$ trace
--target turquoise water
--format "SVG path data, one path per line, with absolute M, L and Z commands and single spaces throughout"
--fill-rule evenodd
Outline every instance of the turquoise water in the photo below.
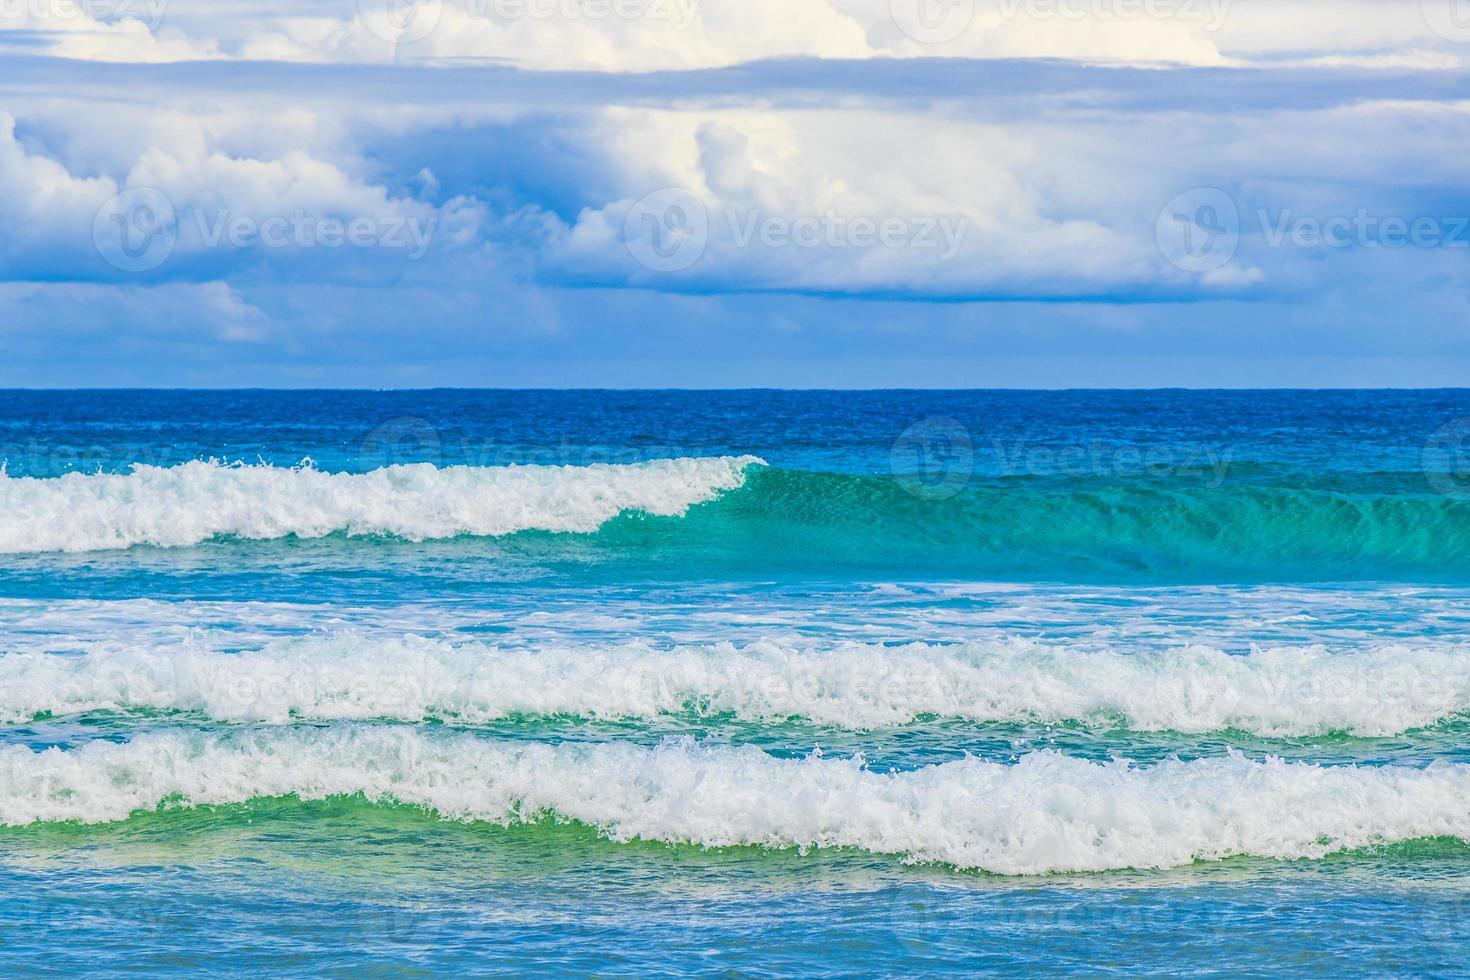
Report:
M 199 972 L 382 975 L 459 973 L 916 975 L 937 972 L 1437 973 L 1460 969 L 1470 874 L 1470 392 L 681 393 L 678 392 L 3 392 L 0 403 L 0 968 L 9 975 Z

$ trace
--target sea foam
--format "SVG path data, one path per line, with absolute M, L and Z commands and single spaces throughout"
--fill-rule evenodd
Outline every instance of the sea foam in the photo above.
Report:
M 799 717 L 821 725 L 863 730 L 902 725 L 927 717 L 984 722 L 1078 723 L 1193 733 L 1236 730 L 1267 736 L 1306 736 L 1337 732 L 1384 737 L 1470 714 L 1470 649 L 1459 647 L 1384 647 L 1333 653 L 1322 647 L 1267 649 L 1240 656 L 1201 646 L 1165 651 L 1086 650 L 1014 639 L 951 645 L 804 645 L 778 640 L 658 648 L 644 643 L 503 647 L 481 643 L 456 644 L 412 635 L 384 636 L 341 633 L 275 641 L 253 651 L 233 653 L 182 643 L 121 645 L 79 654 L 15 653 L 0 657 L 0 722 L 21 723 L 37 718 L 105 711 L 185 712 L 228 723 L 382 719 L 476 724 L 517 715 L 647 719 L 670 714 L 730 715 L 758 723 Z
M 413 540 L 449 538 L 460 535 L 498 536 L 529 530 L 590 533 L 623 512 L 638 511 L 661 516 L 682 516 L 690 507 L 742 486 L 747 468 L 762 462 L 752 456 L 664 460 L 628 465 L 472 467 L 438 468 L 430 464 L 397 465 L 362 474 L 330 473 L 314 469 L 193 462 L 166 468 L 138 465 L 128 474 L 70 474 L 54 479 L 16 478 L 0 473 L 0 553 L 78 552 L 144 545 L 187 546 L 221 535 L 264 540 L 291 536 L 317 538 L 341 531 L 353 535 L 394 535 Z
M 363 796 L 372 802 L 417 805 L 448 819 L 507 823 L 557 818 L 594 826 L 612 840 L 787 848 L 846 847 L 1010 875 L 1171 867 L 1241 855 L 1283 859 L 1315 858 L 1346 849 L 1434 837 L 1470 838 L 1470 767 L 1439 762 L 1427 768 L 1320 766 L 1238 756 L 1134 767 L 1122 762 L 1092 763 L 1049 752 L 1029 754 L 1013 765 L 968 759 L 911 771 L 877 773 L 857 759 L 779 759 L 752 747 L 710 747 L 676 739 L 651 750 L 624 744 L 516 744 L 465 736 L 425 735 L 406 728 L 252 729 L 222 734 L 163 732 L 140 735 L 127 743 L 92 742 L 73 750 L 0 749 L 0 823 L 12 826 L 54 821 L 109 822 L 160 807 L 239 804 L 258 798 Z

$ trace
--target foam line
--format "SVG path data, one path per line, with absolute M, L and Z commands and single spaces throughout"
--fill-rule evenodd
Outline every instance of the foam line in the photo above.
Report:
M 0 657 L 0 722 L 23 723 L 40 717 L 116 711 L 192 713 L 225 723 L 377 719 L 482 723 L 517 715 L 649 719 L 671 714 L 731 715 L 755 723 L 796 718 L 852 730 L 901 726 L 929 716 L 978 722 L 1071 723 L 1190 733 L 1237 730 L 1265 736 L 1310 736 L 1337 732 L 1386 737 L 1470 714 L 1470 650 L 1456 646 L 1414 648 L 1393 646 L 1333 653 L 1322 647 L 1267 649 L 1240 656 L 1201 646 L 1165 651 L 1084 650 L 1012 639 L 952 645 L 800 645 L 778 640 L 655 648 L 647 644 L 501 647 L 480 643 L 456 644 L 410 635 L 386 636 L 339 633 L 276 641 L 246 653 L 230 653 L 186 644 L 124 643 L 81 654 L 14 653 Z

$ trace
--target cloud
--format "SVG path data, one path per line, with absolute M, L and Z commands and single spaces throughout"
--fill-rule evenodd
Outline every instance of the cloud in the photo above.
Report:
M 224 150 L 276 142 L 274 137 L 261 137 L 261 118 L 238 112 L 179 119 L 154 129 L 151 143 L 72 138 L 71 131 L 88 131 L 87 113 L 43 115 L 41 145 L 51 141 L 101 172 L 83 175 L 69 168 L 79 165 L 24 145 L 12 115 L 0 114 L 0 277 L 13 281 L 52 279 L 107 281 L 207 280 L 244 269 L 273 265 L 281 276 L 335 276 L 361 280 L 438 251 L 474 246 L 484 211 L 475 201 L 455 196 L 436 205 L 347 172 L 363 163 L 349 154 L 338 164 L 294 148 L 272 156 L 234 155 Z
M 167 348 L 181 343 L 206 347 L 264 342 L 277 335 L 282 325 L 246 301 L 237 289 L 218 281 L 201 283 L 176 283 L 153 286 L 94 283 L 0 283 L 0 305 L 7 328 L 0 332 L 0 346 L 5 346 L 13 358 L 24 353 L 43 359 L 60 355 L 82 362 L 117 358 L 121 351 Z M 57 339 L 67 341 L 64 346 L 54 344 Z
M 50 94 L 20 106 L 26 139 L 9 120 L 0 135 L 0 188 L 21 218 L 0 231 L 0 251 L 11 279 L 71 277 L 104 281 L 207 281 L 269 270 L 283 281 L 315 278 L 369 285 L 428 257 L 451 281 L 458 263 L 490 257 L 518 282 L 561 288 L 621 287 L 690 294 L 782 292 L 928 300 L 1173 302 L 1308 291 L 1332 280 L 1340 255 L 1263 246 L 1261 211 L 1334 217 L 1360 208 L 1419 217 L 1470 175 L 1461 153 L 1470 103 L 1314 97 L 1227 115 L 1193 103 L 1193 73 L 1184 74 L 1173 99 L 1134 105 L 1134 80 L 1097 68 L 1041 94 L 1012 94 L 1003 105 L 965 99 L 926 104 L 852 94 L 823 107 L 685 96 L 680 106 L 608 105 L 549 76 L 550 92 L 577 94 L 577 107 L 547 107 L 513 92 L 511 105 L 460 101 L 465 75 L 432 73 L 438 88 L 408 88 L 400 98 L 341 99 L 335 91 L 278 105 L 220 88 L 188 109 L 164 93 L 100 111 Z M 1220 264 L 1181 262 L 1158 237 L 1164 205 L 1191 188 L 1219 188 L 1248 224 Z M 152 234 L 152 227 L 122 225 L 103 205 L 130 187 L 160 192 L 171 223 L 167 254 L 156 262 L 118 262 L 98 232 Z M 1285 70 L 1240 76 L 1244 104 L 1304 76 Z M 1347 72 L 1346 91 L 1363 83 Z
M 498 61 L 533 70 L 583 69 L 626 72 L 723 67 L 778 58 L 1053 58 L 1099 63 L 1206 66 L 1261 64 L 1277 60 L 1374 66 L 1465 67 L 1463 39 L 1437 22 L 1434 10 L 1457 0 L 1192 0 L 820 0 L 792 4 L 784 0 L 418 0 L 412 6 L 389 0 L 248 4 L 217 0 L 7 0 L 0 7 L 0 29 L 62 57 L 107 61 L 157 62 L 218 58 L 299 62 L 372 63 Z
M 80 243 L 89 232 L 98 209 L 117 192 L 117 184 L 108 176 L 76 176 L 56 160 L 28 152 L 16 136 L 14 116 L 0 111 L 0 275 L 41 277 L 62 273 L 75 266 Z
M 874 112 L 663 112 L 618 109 L 597 122 L 621 159 L 657 164 L 626 168 L 622 194 L 606 204 L 582 209 L 549 259 L 557 278 L 695 292 L 743 290 L 943 297 L 1088 295 L 1146 281 L 1151 250 L 1097 220 L 1084 209 L 1058 209 L 1041 188 L 1056 170 L 1036 134 L 948 119 L 918 118 Z
M 182 31 L 163 25 L 170 0 L 0 0 L 0 43 L 30 43 L 56 56 L 80 60 L 156 63 L 220 57 L 217 45 L 210 40 L 189 38 Z
M 187 384 L 218 378 L 256 383 L 801 383 L 800 367 L 841 362 L 845 383 L 1041 383 L 1047 357 L 1074 382 L 1121 383 L 1170 359 L 1201 382 L 1247 377 L 1259 351 L 1282 350 L 1297 364 L 1334 359 L 1345 379 L 1381 355 L 1399 380 L 1440 376 L 1461 363 L 1470 280 L 1454 222 L 1470 212 L 1470 106 L 1455 46 L 1417 31 L 1396 2 L 1344 4 L 1348 24 L 1233 5 L 1228 22 L 1204 34 L 1181 22 L 1116 25 L 1031 16 L 947 41 L 917 42 L 867 0 L 733 6 L 708 1 L 674 44 L 655 23 L 466 23 L 391 45 L 341 3 L 199 7 L 176 0 L 160 23 L 120 15 L 88 44 L 114 45 L 114 29 L 183 38 L 207 59 L 152 63 L 79 49 L 63 56 L 0 50 L 9 88 L 0 133 L 0 340 L 12 384 L 87 374 L 133 384 L 177 369 Z

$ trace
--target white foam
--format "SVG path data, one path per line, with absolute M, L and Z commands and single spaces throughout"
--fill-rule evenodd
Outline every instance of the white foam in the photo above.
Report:
M 663 644 L 807 638 L 875 643 L 957 643 L 1025 636 L 1077 649 L 1120 650 L 1130 654 L 1199 645 L 1236 652 L 1327 643 L 1335 654 L 1397 643 L 1426 649 L 1459 642 L 1470 630 L 1470 591 L 1460 587 L 1425 589 L 1391 586 L 1328 590 L 1273 587 L 1149 590 L 1049 586 L 1017 587 L 796 582 L 750 590 L 715 581 L 689 581 L 657 588 L 543 582 L 510 589 L 480 590 L 443 602 L 330 600 L 329 595 L 307 592 L 296 601 L 0 599 L 0 652 L 78 649 L 103 644 L 171 645 L 187 634 L 218 649 L 243 650 L 261 646 L 273 638 L 353 628 L 364 633 L 452 635 L 481 640 L 493 632 L 496 644 L 615 643 L 637 638 Z
M 0 720 L 12 723 L 102 710 L 181 711 L 229 722 L 395 719 L 478 723 L 519 715 L 649 719 L 690 710 L 756 721 L 802 718 L 826 725 L 864 730 L 906 724 L 927 716 L 983 722 L 1125 724 L 1136 730 L 1198 733 L 1234 729 L 1275 737 L 1344 732 L 1365 736 L 1393 735 L 1470 713 L 1470 649 L 1389 647 L 1333 653 L 1322 647 L 1271 649 L 1238 656 L 1201 646 L 1167 652 L 1092 651 L 1013 640 L 947 646 L 803 645 L 773 640 L 657 648 L 644 644 L 508 647 L 397 636 L 340 633 L 272 642 L 242 654 L 185 643 L 128 645 L 74 654 L 24 652 L 0 656 Z
M 312 799 L 361 794 L 372 801 L 419 805 L 447 819 L 510 822 L 555 816 L 596 827 L 616 842 L 635 839 L 711 846 L 846 847 L 1010 874 L 1170 867 L 1240 855 L 1287 859 L 1319 857 L 1345 849 L 1439 836 L 1470 839 L 1470 766 L 1436 763 L 1423 770 L 1404 767 L 1334 767 L 1230 757 L 1135 768 L 1124 763 L 1096 764 L 1044 751 L 1008 765 L 969 759 L 913 771 L 880 774 L 851 759 L 778 759 L 751 747 L 705 747 L 680 739 L 652 750 L 623 744 L 521 744 L 419 733 L 408 728 L 254 729 L 225 734 L 165 732 L 142 735 L 127 743 L 94 742 L 72 750 L 0 749 L 0 823 L 13 826 L 45 821 L 111 822 L 164 805 L 189 807 L 288 796 Z
M 285 468 L 194 462 L 168 468 L 139 465 L 130 474 L 70 474 L 54 479 L 16 478 L 0 472 L 0 553 L 77 552 L 142 545 L 187 546 L 224 534 L 249 539 L 316 538 L 335 533 L 396 535 L 416 541 L 464 535 L 498 536 L 526 530 L 590 533 L 623 512 L 638 511 L 661 516 L 682 516 L 690 507 L 742 486 L 747 468 L 762 462 L 754 457 L 664 460 L 630 465 L 473 467 L 437 468 L 430 464 L 398 465 L 363 474 L 327 473 L 309 467 Z

